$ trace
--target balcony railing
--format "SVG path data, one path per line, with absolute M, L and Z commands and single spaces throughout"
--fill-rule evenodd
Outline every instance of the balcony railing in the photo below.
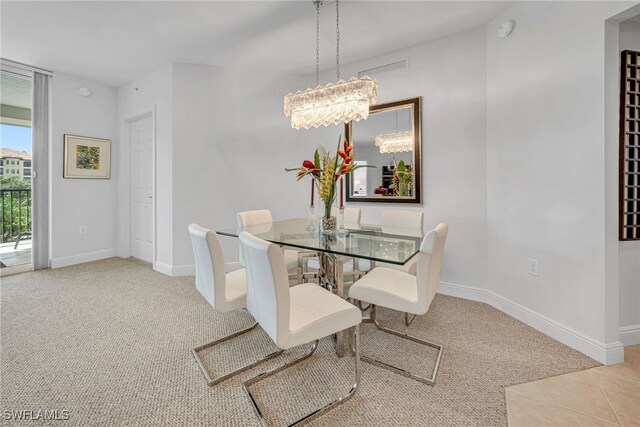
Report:
M 0 243 L 13 242 L 17 240 L 19 236 L 31 232 L 31 189 L 0 189 Z

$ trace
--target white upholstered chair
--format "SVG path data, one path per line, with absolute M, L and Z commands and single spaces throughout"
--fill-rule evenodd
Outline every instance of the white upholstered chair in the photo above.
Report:
M 384 210 L 381 215 L 380 224 L 383 232 L 388 232 L 394 234 L 398 234 L 399 230 L 408 230 L 415 231 L 421 234 L 423 231 L 423 226 L 424 216 L 423 212 L 415 211 L 391 210 Z M 416 261 L 415 257 L 403 265 L 397 265 L 382 263 L 380 265 L 389 268 L 407 272 L 416 275 Z
M 361 209 L 353 207 L 344 207 L 344 223 L 347 228 L 351 225 L 358 227 L 361 223 Z M 331 215 L 338 217 L 339 212 L 338 208 L 334 206 L 331 210 Z
M 239 236 L 247 273 L 247 309 L 280 349 L 286 349 L 312 342 L 311 350 L 303 356 L 275 369 L 261 374 L 245 382 L 244 387 L 261 422 L 265 423 L 261 412 L 250 390 L 250 386 L 307 358 L 317 349 L 319 339 L 349 328 L 354 328 L 355 352 L 355 381 L 349 393 L 306 416 L 294 424 L 314 418 L 351 397 L 358 387 L 360 372 L 359 325 L 362 319 L 360 310 L 346 301 L 314 284 L 309 283 L 289 288 L 284 256 L 278 246 L 258 238 L 246 232 L 242 232 Z
M 239 212 L 237 215 L 237 224 L 239 228 L 257 225 L 272 223 L 273 221 L 271 211 L 267 209 L 258 210 Z M 299 260 L 299 250 L 284 249 L 284 254 L 287 271 L 294 271 L 289 274 L 289 278 L 295 280 L 300 284 L 302 281 L 302 267 Z M 240 249 L 239 258 L 240 264 L 244 266 L 242 251 Z
M 433 373 L 430 379 L 413 374 L 383 362 L 369 358 L 363 355 L 362 360 L 434 386 L 442 351 L 442 346 L 381 326 L 376 318 L 376 306 L 386 307 L 398 311 L 405 312 L 405 323 L 410 324 L 408 313 L 414 314 L 412 320 L 417 315 L 422 315 L 427 312 L 440 284 L 440 270 L 448 228 L 447 224 L 439 224 L 436 228 L 428 232 L 422 240 L 419 253 L 417 257 L 417 272 L 415 276 L 405 272 L 384 267 L 377 267 L 373 269 L 365 276 L 352 285 L 349 291 L 350 298 L 371 304 L 371 314 L 370 318 L 380 330 L 438 349 L 438 354 Z
M 224 313 L 244 308 L 246 304 L 246 273 L 244 268 L 225 274 L 225 262 L 222 247 L 216 233 L 211 231 L 196 224 L 191 224 L 188 229 L 190 234 L 194 253 L 196 270 L 195 282 L 196 288 L 216 311 Z M 251 368 L 264 361 L 276 356 L 282 352 L 281 350 L 273 353 L 264 358 L 225 375 L 215 378 L 206 370 L 198 354 L 200 351 L 243 334 L 257 327 L 259 322 L 255 322 L 251 326 L 202 346 L 195 348 L 192 352 L 209 385 L 214 385 L 236 374 Z

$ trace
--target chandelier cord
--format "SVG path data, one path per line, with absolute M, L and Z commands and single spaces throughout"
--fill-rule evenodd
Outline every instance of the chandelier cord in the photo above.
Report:
M 336 67 L 337 81 L 341 80 L 340 79 L 340 60 L 339 62 L 340 57 L 339 53 L 340 39 L 339 16 L 339 0 L 336 0 Z
M 320 12 L 320 8 L 321 2 L 317 0 L 315 1 L 316 11 L 316 85 L 319 86 L 319 42 L 320 22 L 319 24 L 320 18 L 319 19 Z

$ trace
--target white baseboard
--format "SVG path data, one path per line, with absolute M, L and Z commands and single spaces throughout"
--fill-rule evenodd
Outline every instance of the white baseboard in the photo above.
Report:
M 83 263 L 90 262 L 113 257 L 117 256 L 118 252 L 118 249 L 114 248 L 105 250 L 85 253 L 81 254 L 64 257 L 54 258 L 51 259 L 51 268 L 59 268 Z
M 162 262 L 156 261 L 154 265 L 154 270 L 166 275 L 173 277 L 184 276 L 195 276 L 195 265 L 186 265 L 172 266 Z M 240 268 L 240 262 L 229 262 L 225 264 L 226 272 L 229 272 Z
M 158 272 L 169 276 L 172 276 L 172 268 L 170 265 L 163 263 L 159 261 L 157 261 L 153 263 L 153 269 Z
M 608 343 L 604 343 L 587 336 L 567 326 L 508 299 L 489 290 L 450 283 L 442 282 L 438 293 L 486 303 L 520 321 L 574 349 L 604 364 L 615 364 L 624 362 L 624 351 L 623 344 L 619 341 Z
M 640 344 L 640 323 L 635 325 L 631 325 L 622 327 L 619 328 L 619 338 L 621 342 L 622 342 L 624 346 L 635 345 Z
M 461 298 L 474 301 L 482 302 L 486 302 L 487 292 L 486 290 L 479 288 L 463 285 L 454 284 L 445 282 L 441 282 L 438 292 L 442 294 Z
M 166 275 L 173 277 L 184 276 L 195 276 L 195 265 L 186 265 L 172 266 L 162 262 L 156 261 L 153 266 L 154 270 Z

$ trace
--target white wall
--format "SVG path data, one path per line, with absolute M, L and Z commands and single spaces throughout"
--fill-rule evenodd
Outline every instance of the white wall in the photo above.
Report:
M 290 129 L 290 121 L 282 113 L 283 94 L 313 85 L 313 78 L 186 64 L 173 64 L 171 74 L 172 203 L 171 222 L 172 243 L 159 241 L 158 254 L 167 252 L 165 246 L 170 245 L 172 257 L 162 259 L 170 268 L 172 275 L 193 272 L 193 257 L 187 227 L 192 221 L 214 229 L 235 226 L 235 213 L 242 210 L 270 208 L 275 218 L 306 217 L 309 185 L 295 181 L 295 174 L 283 172 L 285 167 L 294 167 L 311 156 L 318 143 L 330 147 L 344 130 L 342 126 L 297 131 Z M 485 122 L 484 27 L 398 52 L 391 57 L 381 57 L 343 66 L 343 75 L 354 74 L 360 70 L 387 63 L 395 57 L 410 57 L 411 69 L 376 76 L 380 85 L 380 102 L 423 95 L 424 134 L 425 205 L 407 208 L 425 210 L 428 227 L 446 220 L 452 227 L 448 243 L 448 255 L 442 279 L 467 285 L 482 286 L 484 273 L 485 221 Z M 376 223 L 383 208 L 400 208 L 396 205 L 361 204 L 364 222 Z M 223 238 L 228 263 L 237 260 L 237 241 Z M 140 80 L 120 89 L 119 100 L 120 118 L 126 115 L 124 98 L 131 87 L 139 85 Z M 167 77 L 151 92 L 166 91 Z M 157 177 L 166 175 L 160 164 Z
M 617 270 L 618 254 L 606 249 L 617 239 L 607 226 L 605 197 L 604 54 L 604 21 L 632 4 L 617 3 L 528 2 L 514 4 L 489 23 L 487 37 L 487 182 L 488 286 L 490 290 L 540 315 L 565 329 L 574 346 L 603 361 L 610 362 L 621 358 L 622 350 L 618 341 L 618 295 L 617 274 L 611 279 L 612 266 Z M 516 30 L 509 39 L 498 39 L 494 31 L 505 19 L 516 19 Z M 527 276 L 527 257 L 540 260 L 540 277 Z
M 302 83 L 300 77 L 250 70 L 224 69 L 200 65 L 174 64 L 173 95 L 173 146 L 174 190 L 173 221 L 174 247 L 173 266 L 184 272 L 193 264 L 193 255 L 187 228 L 192 221 L 213 229 L 236 227 L 236 213 L 240 211 L 269 208 L 276 220 L 294 217 L 307 217 L 309 182 L 296 182 L 295 173 L 285 173 L 285 167 L 296 167 L 313 154 L 314 145 L 305 132 L 291 129 L 290 120 L 283 115 L 283 96 L 289 91 L 298 89 Z M 237 239 L 222 238 L 227 262 L 237 261 Z
M 378 223 L 382 211 L 386 209 L 421 210 L 425 216 L 425 227 L 430 228 L 444 221 L 450 226 L 442 272 L 442 281 L 466 286 L 483 287 L 485 283 L 486 250 L 486 81 L 485 28 L 481 27 L 385 55 L 345 65 L 341 69 L 341 75 L 348 77 L 359 72 L 403 59 L 409 59 L 409 68 L 373 75 L 378 82 L 378 103 L 422 96 L 423 158 L 423 205 L 359 203 L 348 203 L 362 209 L 362 222 L 367 223 Z M 343 127 L 334 126 L 320 131 L 333 136 L 344 132 Z M 335 79 L 334 70 L 322 74 L 322 82 Z
M 116 215 L 117 161 L 119 153 L 119 143 L 117 133 L 116 104 L 116 90 L 75 76 L 55 71 L 52 80 L 52 120 L 51 157 L 51 216 L 53 220 L 51 230 L 51 266 L 57 267 L 114 256 L 116 252 Z M 64 134 L 70 134 L 111 139 L 112 178 L 108 180 L 96 179 L 63 179 L 63 160 Z M 88 87 L 92 93 L 89 97 L 80 96 L 78 89 L 83 86 Z M 87 235 L 79 235 L 79 229 L 82 224 L 87 227 Z
M 640 242 L 636 241 L 632 242 L 620 242 L 619 247 L 619 264 L 620 286 L 619 294 L 620 308 L 620 326 L 623 330 L 633 328 L 636 332 L 636 336 L 640 334 Z M 619 28 L 619 51 L 630 49 L 640 51 L 640 22 L 634 21 L 621 22 Z
M 118 120 L 120 135 L 123 146 L 119 158 L 118 172 L 120 179 L 118 190 L 118 240 L 119 256 L 127 258 L 130 254 L 130 247 L 129 160 L 128 129 L 126 120 L 154 110 L 156 125 L 155 131 L 156 147 L 155 159 L 157 168 L 156 179 L 156 225 L 157 233 L 156 237 L 157 247 L 156 262 L 162 265 L 172 265 L 173 253 L 173 148 L 173 124 L 172 89 L 173 67 L 169 64 L 150 74 L 139 78 L 118 89 Z

